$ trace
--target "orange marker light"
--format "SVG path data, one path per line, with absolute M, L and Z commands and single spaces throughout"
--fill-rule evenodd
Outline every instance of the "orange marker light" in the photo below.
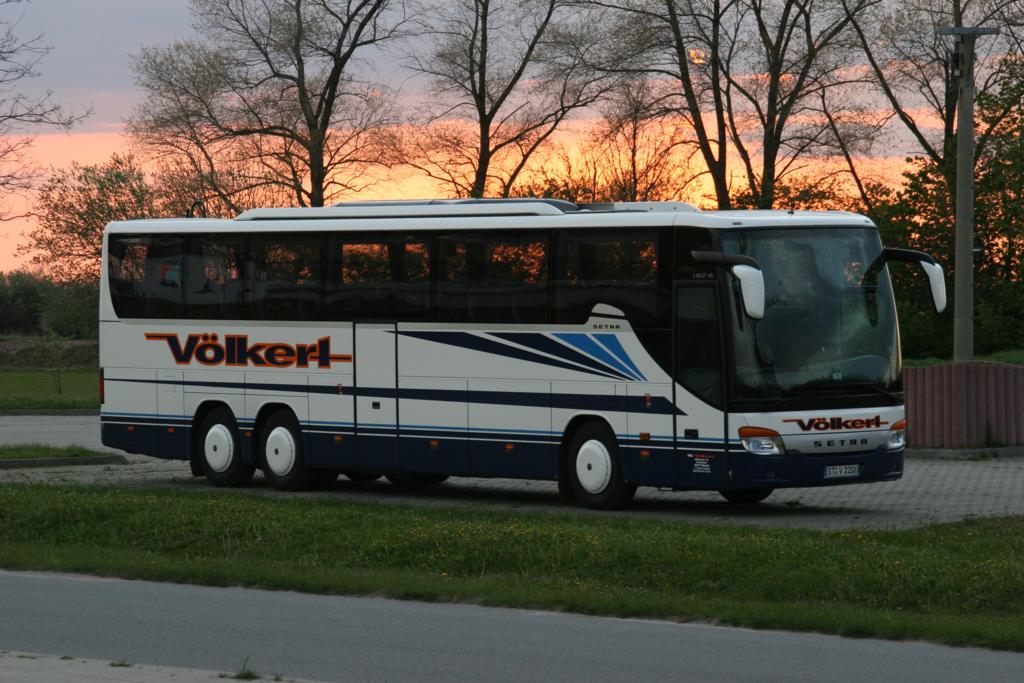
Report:
M 739 435 L 741 438 L 746 437 L 776 437 L 780 436 L 778 432 L 769 428 L 745 426 L 739 428 Z
M 639 440 L 643 441 L 647 441 L 650 440 L 650 433 L 646 432 L 643 432 L 639 433 Z
M 429 448 L 432 449 L 437 449 L 439 446 L 439 440 L 433 439 L 429 441 Z
M 510 443 L 506 443 L 504 447 L 504 449 L 507 453 L 511 453 L 514 452 L 515 446 L 514 444 Z
M 641 450 L 640 453 L 640 457 L 646 459 L 650 458 L 650 451 L 648 450 Z

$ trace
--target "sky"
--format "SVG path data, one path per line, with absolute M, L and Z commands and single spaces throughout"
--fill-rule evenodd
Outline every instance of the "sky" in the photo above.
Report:
M 102 162 L 118 151 L 123 151 L 122 122 L 139 99 L 130 67 L 130 56 L 143 45 L 161 43 L 188 36 L 192 32 L 187 0 L 33 0 L 0 8 L 0 19 L 18 23 L 14 31 L 23 39 L 42 34 L 42 43 L 53 49 L 38 65 L 39 77 L 25 83 L 21 90 L 29 94 L 53 93 L 53 99 L 75 111 L 90 109 L 92 114 L 69 133 L 58 131 L 39 131 L 33 147 L 33 157 L 40 167 L 67 167 L 74 161 L 85 164 Z M 23 234 L 32 225 L 26 219 L 0 223 L 0 272 L 16 268 L 21 262 L 12 255 Z M 10 204 L 19 209 L 25 209 L 26 201 L 15 198 Z

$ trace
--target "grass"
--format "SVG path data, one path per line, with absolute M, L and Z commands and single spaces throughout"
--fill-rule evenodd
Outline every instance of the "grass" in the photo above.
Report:
M 14 460 L 48 458 L 86 457 L 95 457 L 106 456 L 110 454 L 78 446 L 57 447 L 35 444 L 25 444 L 23 445 L 10 445 L 0 446 L 0 460 Z
M 622 616 L 711 621 L 715 623 L 900 639 L 916 639 L 1024 651 L 1024 518 L 983 519 L 910 530 L 833 532 L 693 524 L 623 517 L 373 504 L 324 498 L 269 498 L 256 495 L 65 486 L 9 485 L 0 488 L 0 567 L 78 572 L 139 579 L 294 590 L 328 594 L 370 594 L 409 599 L 469 602 Z
M 992 354 L 976 356 L 975 360 L 1020 365 L 1024 365 L 1024 349 L 1009 350 L 1001 351 Z M 905 367 L 920 367 L 953 362 L 950 359 L 927 358 L 918 359 L 905 358 L 903 362 Z
M 237 680 L 257 680 L 261 678 L 260 674 L 251 668 L 249 664 L 249 657 L 247 657 L 239 670 L 233 674 L 222 673 L 218 674 L 218 678 Z
M 0 369 L 0 384 L 3 388 L 3 392 L 0 396 L 0 411 L 33 409 L 38 410 L 61 409 L 99 409 L 99 388 L 98 369 L 92 368 L 63 369 L 63 394 L 57 394 L 50 371 L 43 369 Z

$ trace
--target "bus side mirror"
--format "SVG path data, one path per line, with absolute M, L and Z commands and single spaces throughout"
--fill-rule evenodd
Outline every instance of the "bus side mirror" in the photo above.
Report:
M 938 264 L 921 261 L 920 264 L 928 278 L 929 283 L 934 306 L 937 313 L 941 313 L 945 310 L 947 303 L 947 299 L 945 283 L 942 267 Z
M 730 271 L 739 283 L 744 308 L 747 315 L 752 319 L 759 320 L 763 318 L 765 305 L 765 287 L 763 273 L 757 268 L 747 265 L 733 265 Z
M 920 264 L 928 279 L 934 306 L 937 313 L 941 313 L 946 309 L 947 301 L 945 283 L 942 267 L 929 255 L 923 252 L 915 250 L 898 248 L 884 248 L 877 265 L 880 269 L 882 261 L 899 261 Z

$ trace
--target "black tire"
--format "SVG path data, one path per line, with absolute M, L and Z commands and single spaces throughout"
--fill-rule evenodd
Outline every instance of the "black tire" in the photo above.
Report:
M 291 410 L 279 409 L 270 414 L 259 429 L 259 461 L 265 477 L 270 485 L 275 489 L 293 491 L 308 489 L 316 483 L 317 471 L 309 468 L 304 451 L 301 430 L 297 420 Z
M 199 426 L 194 447 L 195 451 L 193 459 L 209 482 L 218 487 L 237 487 L 247 485 L 251 480 L 256 469 L 243 461 L 237 423 L 233 414 L 227 407 L 219 406 L 209 411 L 204 417 Z
M 564 476 L 576 501 L 589 508 L 606 510 L 623 508 L 630 503 L 636 492 L 636 486 L 625 484 L 617 441 L 611 429 L 604 422 L 592 421 L 582 425 L 571 436 L 567 453 Z
M 369 483 L 380 479 L 383 475 L 381 473 L 354 471 L 346 471 L 342 472 L 350 481 L 360 483 Z
M 733 490 L 723 490 L 718 492 L 729 502 L 738 505 L 747 504 L 755 504 L 764 500 L 773 493 L 774 489 L 768 488 L 763 489 Z
M 419 486 L 436 485 L 442 483 L 448 479 L 450 475 L 434 474 L 410 473 L 404 473 L 400 474 L 391 474 L 385 475 L 386 479 L 395 486 Z

